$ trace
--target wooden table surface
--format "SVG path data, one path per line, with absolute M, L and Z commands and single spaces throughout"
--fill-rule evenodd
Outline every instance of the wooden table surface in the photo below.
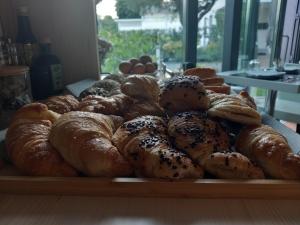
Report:
M 250 224 L 261 225 L 300 225 L 300 201 L 290 200 L 251 200 L 235 199 L 237 200 L 179 199 L 143 198 L 119 198 L 59 196 L 34 196 L 12 195 L 0 195 L 0 224 L 7 225 L 60 225 L 64 224 L 81 225 L 114 225 L 118 224 L 127 225 L 174 225 L 181 224 L 188 225 L 213 224 L 224 225 L 241 224 L 246 225 Z

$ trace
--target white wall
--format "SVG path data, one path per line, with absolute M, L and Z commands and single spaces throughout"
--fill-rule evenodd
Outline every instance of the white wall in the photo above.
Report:
M 67 84 L 87 78 L 98 78 L 98 72 L 99 68 L 97 48 L 97 40 L 95 10 L 95 4 L 94 0 L 0 0 L 0 15 L 3 19 L 5 28 L 11 36 L 15 37 L 16 33 L 16 10 L 19 6 L 26 5 L 29 7 L 30 13 L 30 18 L 33 32 L 39 40 L 45 37 L 50 37 L 52 41 L 52 50 L 61 60 L 63 65 L 65 82 Z

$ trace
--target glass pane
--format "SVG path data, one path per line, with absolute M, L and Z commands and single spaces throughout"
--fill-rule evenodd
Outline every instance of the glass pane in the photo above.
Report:
M 177 71 L 182 63 L 182 57 L 183 53 L 182 48 L 182 25 L 179 13 L 179 1 L 161 0 L 103 0 L 97 5 L 99 42 L 103 43 L 99 48 L 102 72 L 108 72 L 113 73 L 118 72 L 118 66 L 121 61 L 126 61 L 132 58 L 138 58 L 145 54 L 151 56 L 153 60 L 159 64 L 165 62 L 170 69 Z
M 221 71 L 222 63 L 222 48 L 224 33 L 224 24 L 225 4 L 225 0 L 207 1 L 199 1 L 198 26 L 198 32 L 197 55 L 197 66 L 204 67 L 209 67 L 214 68 L 218 71 Z M 213 5 L 204 4 L 211 1 Z
M 276 26 L 275 21 L 278 4 L 278 0 L 243 0 L 242 18 L 241 25 L 240 41 L 239 54 L 239 62 L 238 69 L 245 70 L 256 68 L 260 68 L 262 69 L 271 67 L 273 63 L 271 60 L 272 55 L 273 43 L 275 39 L 275 35 L 274 31 Z M 264 96 L 266 93 L 266 89 L 256 88 L 251 88 L 251 95 L 256 96 Z
M 249 62 L 256 59 L 257 67 L 263 68 L 267 68 L 272 66 L 271 57 L 272 52 L 271 51 L 275 35 L 274 31 L 276 19 L 276 14 L 278 1 L 266 0 L 252 1 L 254 0 L 244 0 L 243 3 L 242 17 L 241 34 L 239 61 L 239 69 L 249 69 Z

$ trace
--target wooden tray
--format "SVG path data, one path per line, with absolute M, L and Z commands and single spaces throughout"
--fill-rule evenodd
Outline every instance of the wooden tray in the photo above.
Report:
M 300 199 L 300 181 L 272 180 L 265 179 L 261 180 L 235 180 L 213 179 L 184 180 L 172 181 L 157 179 L 123 178 L 116 178 L 112 179 L 106 178 L 93 178 L 87 177 L 65 178 L 39 177 L 19 176 L 14 169 L 7 167 L 0 171 L 0 193 L 17 194 L 45 194 L 68 195 L 86 195 L 109 196 L 134 197 L 164 197 L 187 198 L 244 198 L 267 199 Z M 263 123 L 270 125 L 286 136 L 291 146 L 295 151 L 299 150 L 300 142 L 299 135 L 290 130 L 275 120 L 266 115 L 263 115 Z

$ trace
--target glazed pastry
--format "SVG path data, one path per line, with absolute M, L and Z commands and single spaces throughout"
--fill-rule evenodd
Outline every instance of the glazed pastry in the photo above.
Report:
M 125 81 L 121 86 L 121 89 L 123 93 L 133 98 L 139 99 L 143 99 L 151 101 L 156 102 L 158 101 L 159 91 L 159 86 L 155 78 L 151 76 L 145 75 L 132 75 L 128 77 L 127 77 Z
M 231 90 L 230 86 L 225 84 L 217 86 L 207 85 L 205 87 L 206 90 L 214 91 L 212 92 L 223 94 L 229 95 Z
M 86 175 L 91 176 L 111 177 L 122 176 L 126 176 L 131 174 L 131 168 L 126 160 L 121 156 L 116 147 L 112 145 L 111 140 L 114 131 L 116 127 L 111 118 L 105 115 L 87 112 L 70 112 L 61 116 L 53 125 L 49 138 L 51 143 L 60 153 L 67 162 L 75 168 Z
M 256 125 L 261 124 L 261 117 L 259 113 L 254 109 L 248 105 L 245 101 L 241 100 L 241 98 L 235 96 L 222 94 L 210 93 L 208 96 L 210 100 L 211 105 L 208 111 L 209 116 L 214 117 L 226 119 L 237 123 L 249 125 L 254 124 Z
M 51 110 L 57 113 L 63 114 L 70 111 L 74 111 L 78 108 L 79 102 L 74 96 L 70 95 L 65 95 L 63 96 L 52 96 L 45 100 L 44 104 L 46 104 L 49 110 Z
M 256 104 L 254 100 L 249 94 L 249 93 L 245 91 L 241 91 L 238 95 L 235 95 L 239 98 L 245 103 L 252 108 L 256 110 L 257 108 Z
M 208 98 L 204 87 L 201 82 L 199 78 L 195 76 L 176 76 L 165 82 L 161 90 L 160 96 L 159 103 L 166 111 L 174 113 L 179 112 L 198 110 L 204 110 L 208 109 L 209 105 L 209 98 Z
M 82 111 L 100 113 L 107 115 L 123 115 L 123 114 L 127 109 L 129 107 L 133 104 L 133 99 L 123 94 L 118 94 L 120 95 L 115 95 L 111 97 L 93 96 L 91 95 L 86 97 L 81 101 L 77 110 Z
M 53 122 L 58 118 L 58 114 L 50 111 L 45 104 L 37 103 L 32 103 L 34 104 L 29 104 L 18 110 L 13 120 L 8 129 L 5 142 L 8 155 L 15 166 L 23 173 L 27 175 L 40 176 L 76 176 L 77 172 L 72 167 L 68 165 L 54 148 L 50 144 L 48 140 L 49 133 Z
M 263 179 L 264 175 L 263 171 L 258 167 L 253 165 L 248 158 L 239 153 L 235 152 L 227 152 L 225 153 L 221 152 L 217 152 L 210 155 L 204 162 L 204 166 L 205 170 L 214 175 L 218 178 L 227 179 Z
M 121 153 L 130 163 L 134 168 L 137 175 L 147 177 L 175 179 L 184 178 L 201 178 L 203 175 L 203 171 L 201 167 L 194 164 L 192 162 L 186 155 L 172 148 L 168 141 L 166 124 L 164 122 L 160 117 L 152 116 L 143 116 L 130 121 L 125 122 L 116 132 L 113 137 L 113 142 Z
M 163 111 L 162 109 L 157 102 L 143 101 L 135 101 L 132 105 L 128 107 L 128 110 L 124 113 L 124 117 L 125 121 L 131 120 L 137 117 L 148 115 L 161 116 L 163 115 Z
M 283 179 L 300 179 L 300 156 L 293 153 L 285 137 L 280 134 L 272 128 L 265 125 L 259 126 L 249 126 L 243 129 L 240 133 L 237 139 L 236 144 L 236 149 L 240 152 L 245 155 L 253 161 L 263 169 L 266 175 L 268 175 L 274 178 Z
M 222 86 L 224 83 L 224 78 L 215 76 L 216 77 L 212 77 L 203 79 L 200 78 L 200 79 L 204 86 Z
M 177 114 L 170 119 L 168 123 L 168 133 L 170 137 L 177 149 L 179 149 L 188 154 L 188 155 L 193 161 L 203 165 L 204 160 L 212 153 L 218 151 L 227 151 L 229 148 L 229 138 L 226 133 L 218 123 L 208 118 L 205 113 L 195 112 L 185 112 Z

